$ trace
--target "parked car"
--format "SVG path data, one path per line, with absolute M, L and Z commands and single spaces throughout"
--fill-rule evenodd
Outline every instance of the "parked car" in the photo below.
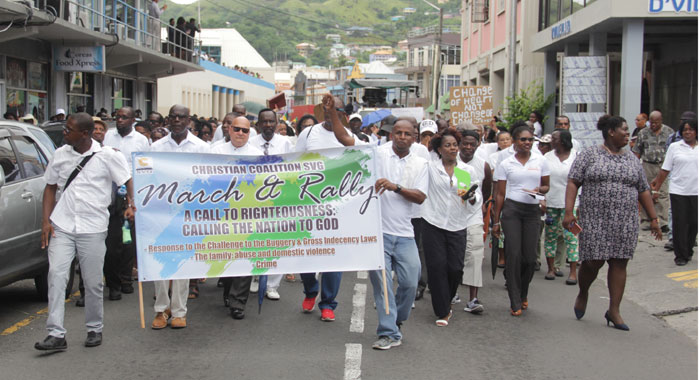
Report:
M 43 174 L 56 148 L 49 136 L 40 128 L 28 124 L 2 120 L 0 126 L 0 286 L 4 286 L 20 280 L 33 278 L 40 298 L 47 299 L 48 287 L 48 255 L 46 249 L 41 249 L 42 206 L 43 192 L 45 185 Z M 76 261 L 74 259 L 66 292 L 66 298 L 70 295 L 73 285 Z

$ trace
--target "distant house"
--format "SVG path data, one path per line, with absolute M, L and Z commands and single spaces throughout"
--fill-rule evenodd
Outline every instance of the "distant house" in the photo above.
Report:
M 306 58 L 310 56 L 311 54 L 315 49 L 316 48 L 314 44 L 306 43 L 300 43 L 295 46 L 295 47 L 297 51 L 301 56 Z
M 327 34 L 325 37 L 326 40 L 331 40 L 336 43 L 340 43 L 341 39 L 341 36 L 338 34 Z
M 407 14 L 411 14 L 416 12 L 416 8 L 415 8 L 408 7 L 403 9 L 403 13 Z
M 380 51 L 376 51 L 369 56 L 369 62 L 381 61 L 382 62 L 391 62 L 396 61 L 397 57 L 393 54 L 391 50 L 378 50 Z
M 374 30 L 370 27 L 366 27 L 354 26 L 347 29 L 346 28 L 346 33 L 347 35 L 356 36 L 366 36 Z
M 397 15 L 398 16 L 393 16 L 391 17 L 391 21 L 397 21 L 405 19 L 405 16 Z
M 330 58 L 333 59 L 337 58 L 341 56 L 348 56 L 351 54 L 351 50 L 345 45 L 341 44 L 333 44 L 331 48 L 330 49 Z

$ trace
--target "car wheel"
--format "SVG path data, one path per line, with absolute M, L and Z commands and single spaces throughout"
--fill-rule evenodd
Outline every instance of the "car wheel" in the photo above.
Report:
M 35 285 L 39 298 L 43 301 L 48 301 L 48 269 L 42 273 L 34 278 Z M 66 299 L 70 298 L 73 288 L 75 276 L 75 269 L 77 260 L 73 260 L 70 267 L 69 276 L 68 282 L 66 288 L 65 297 Z

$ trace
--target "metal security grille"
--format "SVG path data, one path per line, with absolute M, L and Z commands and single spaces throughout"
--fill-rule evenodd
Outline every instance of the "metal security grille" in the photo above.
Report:
M 472 4 L 471 13 L 471 23 L 483 23 L 489 20 L 489 0 L 473 0 Z

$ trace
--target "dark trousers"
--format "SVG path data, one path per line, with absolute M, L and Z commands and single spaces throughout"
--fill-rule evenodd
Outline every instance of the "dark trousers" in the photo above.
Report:
M 427 285 L 427 278 L 428 278 L 426 265 L 425 264 L 425 256 L 423 248 L 422 237 L 422 230 L 425 223 L 424 219 L 420 218 L 412 218 L 411 221 L 414 231 L 414 239 L 416 243 L 418 249 L 421 267 L 418 280 L 418 285 L 417 289 L 425 289 Z
M 541 211 L 538 204 L 528 204 L 506 199 L 501 214 L 501 226 L 507 242 L 505 249 L 506 266 L 504 271 L 512 310 L 516 311 L 521 309 L 523 300 L 527 299 L 529 284 L 533 278 L 537 255 L 537 244 L 539 235 Z
M 230 308 L 244 309 L 250 294 L 250 288 L 253 276 L 246 276 L 244 277 L 230 277 L 222 278 L 223 288 L 223 294 L 224 298 L 228 297 Z
M 335 310 L 338 303 L 336 299 L 342 279 L 342 272 L 324 272 L 320 274 L 321 280 L 320 288 L 321 292 L 321 300 L 319 303 L 319 309 L 328 309 Z M 301 273 L 300 276 L 303 284 L 305 296 L 308 297 L 317 297 L 319 290 L 319 283 L 314 273 Z
M 107 287 L 120 290 L 122 285 L 132 284 L 132 271 L 134 264 L 136 250 L 135 247 L 135 233 L 134 224 L 130 222 L 130 226 L 132 241 L 130 244 L 122 244 L 123 239 L 122 228 L 124 221 L 121 211 L 110 211 L 110 216 L 106 241 L 106 251 L 104 265 L 104 273 Z
M 451 300 L 455 296 L 462 279 L 466 246 L 466 229 L 458 231 L 448 231 L 437 227 L 425 221 L 423 228 L 423 244 L 425 251 L 425 259 L 433 309 L 436 316 L 442 318 L 447 316 L 451 309 Z
M 674 194 L 670 194 L 672 212 L 673 242 L 674 253 L 677 259 L 690 260 L 693 255 L 693 248 L 698 231 L 698 196 L 686 196 Z

